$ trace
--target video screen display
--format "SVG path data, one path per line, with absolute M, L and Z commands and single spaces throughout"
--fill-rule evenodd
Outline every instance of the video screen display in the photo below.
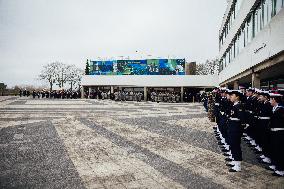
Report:
M 90 75 L 185 75 L 185 59 L 148 59 L 146 60 L 124 60 L 102 61 L 90 61 Z

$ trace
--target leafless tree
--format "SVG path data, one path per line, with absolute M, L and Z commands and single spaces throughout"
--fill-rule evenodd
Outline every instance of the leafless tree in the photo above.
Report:
M 56 69 L 55 74 L 56 86 L 57 84 L 59 88 L 64 88 L 64 84 L 66 83 L 67 79 L 67 71 L 69 67 L 69 65 L 64 64 L 60 62 L 57 62 L 57 71 Z
M 69 83 L 71 91 L 72 89 L 73 91 L 73 87 L 78 88 L 75 86 L 80 86 L 81 79 L 83 74 L 84 74 L 84 70 L 81 69 L 76 67 L 75 65 L 70 65 L 68 68 L 67 73 L 66 71 L 67 77 L 67 82 Z
M 52 90 L 54 83 L 55 85 L 56 79 L 56 75 L 58 68 L 58 62 L 52 62 L 54 63 L 50 63 L 44 66 L 42 71 L 41 72 L 39 76 L 39 79 L 45 81 L 49 83 L 50 89 L 51 90 Z
M 211 75 L 218 74 L 219 72 L 219 63 L 218 59 L 214 59 L 212 60 L 206 60 L 206 62 L 205 63 L 197 64 L 196 67 L 196 74 L 199 75 Z
M 50 90 L 52 90 L 54 84 L 58 85 L 59 88 L 64 88 L 65 84 L 70 84 L 71 90 L 72 90 L 75 85 L 80 85 L 81 78 L 83 74 L 83 70 L 82 70 L 78 68 L 74 65 L 69 65 L 59 62 L 55 62 L 45 65 L 40 75 L 39 76 L 40 80 L 43 80 L 49 83 L 50 87 Z

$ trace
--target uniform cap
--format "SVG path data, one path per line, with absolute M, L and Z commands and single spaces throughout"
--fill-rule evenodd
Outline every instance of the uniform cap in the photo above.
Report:
M 254 88 L 251 88 L 247 89 L 247 91 L 255 92 L 255 89 Z
M 238 96 L 242 96 L 242 94 L 243 96 L 242 91 L 238 90 L 232 90 L 229 92 L 230 95 L 234 94 Z
M 270 97 L 281 97 L 284 96 L 278 93 L 269 93 Z
M 269 91 L 263 91 L 258 94 L 266 97 L 269 98 L 270 98 L 270 96 Z

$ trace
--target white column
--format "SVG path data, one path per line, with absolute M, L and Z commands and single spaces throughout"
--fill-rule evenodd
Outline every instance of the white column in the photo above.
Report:
M 252 86 L 253 88 L 257 88 L 260 89 L 260 77 L 259 73 L 253 73 L 252 76 Z
M 88 89 L 88 99 L 90 97 L 91 91 L 91 87 L 88 87 L 89 91 Z
M 84 96 L 84 86 L 82 86 L 81 89 L 81 97 L 83 100 Z
M 147 101 L 147 87 L 144 87 L 144 101 Z
M 181 102 L 183 102 L 184 96 L 184 87 L 181 87 Z
M 238 90 L 239 88 L 239 83 L 237 79 L 235 82 L 234 80 L 234 87 L 233 85 L 234 90 Z

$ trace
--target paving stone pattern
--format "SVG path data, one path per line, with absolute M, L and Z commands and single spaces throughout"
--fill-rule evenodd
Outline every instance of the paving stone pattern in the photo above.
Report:
M 140 102 L 117 102 L 106 100 L 80 99 L 61 99 L 57 100 L 45 99 L 35 99 L 24 97 L 0 97 L 0 188 L 116 188 L 233 188 L 284 188 L 284 179 L 271 176 L 271 172 L 265 169 L 263 165 L 259 164 L 253 151 L 244 143 L 242 144 L 243 154 L 242 172 L 236 173 L 229 173 L 222 154 L 214 137 L 212 128 L 215 124 L 208 120 L 201 104 L 195 103 L 180 103 L 176 104 L 166 103 Z

